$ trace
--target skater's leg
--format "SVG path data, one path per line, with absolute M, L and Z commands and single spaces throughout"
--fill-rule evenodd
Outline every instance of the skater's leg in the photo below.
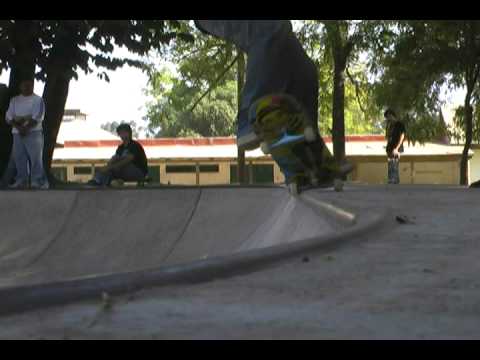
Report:
M 387 183 L 390 184 L 391 182 L 391 162 L 389 158 L 387 158 Z
M 24 138 L 25 147 L 30 161 L 30 171 L 31 177 L 32 187 L 37 188 L 48 188 L 48 181 L 44 170 L 43 163 L 43 148 L 44 142 L 43 133 L 40 131 L 35 131 L 26 135 Z
M 93 179 L 88 183 L 93 183 L 100 186 L 105 186 L 109 185 L 112 179 L 112 171 L 102 171 L 96 170 Z
M 395 166 L 393 162 L 394 160 L 393 158 L 389 158 L 388 161 L 388 182 L 389 184 L 393 184 L 394 183 L 393 174 L 393 170 L 394 166 Z
M 388 183 L 391 184 L 398 184 L 400 180 L 399 179 L 399 159 L 395 157 L 393 157 L 388 159 Z
M 28 155 L 26 147 L 24 143 L 24 138 L 18 134 L 14 134 L 13 137 L 14 138 L 13 145 L 13 157 L 15 162 L 16 172 L 15 182 L 13 187 L 22 187 L 27 186 L 28 182 L 28 164 L 27 166 L 28 159 Z
M 119 179 L 125 181 L 139 181 L 144 180 L 145 176 L 145 175 L 141 170 L 131 163 L 128 164 L 120 168 L 113 171 L 112 172 L 112 179 Z
M 398 184 L 400 183 L 399 168 L 399 159 L 400 158 L 396 157 L 393 162 L 393 176 L 394 184 Z

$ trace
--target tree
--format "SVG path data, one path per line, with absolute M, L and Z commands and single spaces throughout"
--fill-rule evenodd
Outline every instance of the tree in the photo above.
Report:
M 235 80 L 230 80 L 223 86 L 217 87 L 209 92 L 207 96 L 190 111 L 193 102 L 198 95 L 197 89 L 189 85 L 188 81 L 181 79 L 174 78 L 167 70 L 163 69 L 155 74 L 148 90 L 149 95 L 155 97 L 147 106 L 147 115 L 150 131 L 156 133 L 156 137 L 199 136 L 229 136 L 235 134 L 235 119 L 237 110 L 236 91 L 236 84 Z
M 320 20 L 324 27 L 323 39 L 326 44 L 327 53 L 330 53 L 332 61 L 333 77 L 332 106 L 332 136 L 334 155 L 337 162 L 342 162 L 345 157 L 345 134 L 346 82 L 347 77 L 354 88 L 359 109 L 366 115 L 372 117 L 369 122 L 366 118 L 367 124 L 379 115 L 379 108 L 371 101 L 366 100 L 371 97 L 373 86 L 366 78 L 365 72 L 358 69 L 360 55 L 372 55 L 372 36 L 385 36 L 379 29 L 382 22 L 370 20 L 355 21 L 351 20 Z M 379 131 L 379 123 L 372 122 L 370 128 L 375 131 Z M 355 72 L 349 70 L 357 67 Z
M 353 39 L 348 35 L 349 25 L 347 21 L 332 20 L 324 21 L 326 33 L 326 37 L 330 44 L 333 61 L 333 84 L 332 107 L 332 139 L 334 156 L 337 162 L 342 162 L 345 157 L 345 122 L 344 118 L 345 102 L 345 73 L 348 59 L 354 47 L 355 43 Z
M 191 23 L 184 21 L 181 25 L 184 31 L 192 32 L 196 39 L 193 43 L 177 42 L 168 48 L 166 59 L 177 64 L 178 73 L 174 75 L 165 68 L 158 69 L 151 65 L 149 72 L 149 83 L 146 92 L 154 100 L 147 102 L 147 113 L 145 118 L 149 123 L 150 130 L 158 136 L 225 136 L 234 134 L 237 105 L 236 95 L 237 89 L 235 85 L 237 72 L 234 66 L 237 60 L 236 52 L 232 45 L 210 36 L 203 36 Z
M 35 73 L 35 65 L 41 50 L 41 45 L 38 38 L 40 29 L 38 22 L 31 20 L 0 20 L 0 73 L 5 69 L 10 68 L 10 77 L 8 87 L 8 92 L 4 90 L 0 100 L 0 111 L 2 115 L 0 119 L 0 176 L 2 175 L 9 161 L 13 142 L 13 138 L 11 134 L 11 126 L 6 123 L 4 117 L 8 107 L 10 98 L 18 94 L 19 82 L 22 77 L 33 77 Z
M 319 128 L 321 133 L 331 135 L 335 132 L 341 136 L 333 136 L 337 148 L 342 148 L 336 152 L 344 155 L 344 134 L 378 133 L 380 129 L 378 119 L 380 110 L 372 96 L 374 85 L 368 78 L 369 70 L 366 60 L 360 59 L 360 55 L 365 55 L 370 48 L 370 43 L 366 41 L 367 36 L 371 35 L 378 25 L 373 21 L 364 21 L 360 22 L 346 21 L 306 20 L 300 22 L 296 34 L 308 54 L 316 64 L 319 76 Z
M 454 88 L 465 87 L 466 91 L 463 108 L 460 109 L 465 143 L 462 155 L 460 170 L 460 182 L 463 186 L 468 183 L 468 155 L 473 137 L 473 110 L 478 100 L 478 87 L 480 67 L 480 23 L 476 21 L 429 21 L 414 20 L 397 22 L 390 26 L 395 29 L 395 44 L 382 60 L 384 72 L 381 78 L 381 83 L 384 88 L 381 92 L 387 99 L 389 95 L 396 94 L 397 104 L 407 113 L 407 117 L 416 117 L 408 115 L 414 113 L 419 120 L 411 123 L 421 124 L 421 128 L 432 127 L 444 132 L 441 121 L 432 121 L 441 103 L 438 96 L 442 85 L 447 84 L 450 89 Z M 434 132 L 427 132 L 422 135 L 432 136 Z M 390 101 L 394 102 L 391 96 Z M 438 119 L 442 118 L 437 114 Z
M 45 141 L 44 161 L 46 169 L 50 169 L 52 156 L 68 93 L 69 84 L 72 78 L 77 78 L 78 70 L 82 70 L 86 73 L 93 73 L 92 67 L 114 70 L 126 64 L 138 67 L 144 67 L 144 61 L 125 57 L 118 58 L 110 56 L 114 49 L 114 45 L 126 48 L 129 52 L 141 57 L 146 55 L 151 49 L 160 49 L 174 38 L 190 41 L 192 37 L 178 30 L 180 26 L 179 21 L 167 20 L 105 20 L 29 21 L 25 24 L 12 20 L 3 22 L 4 27 L 0 34 L 1 46 L 8 51 L 0 51 L 4 56 L 0 64 L 7 64 L 15 75 L 15 69 L 20 68 L 24 71 L 28 70 L 31 62 L 25 61 L 19 64 L 18 57 L 18 52 L 21 47 L 16 43 L 25 44 L 25 53 L 34 54 L 28 58 L 35 57 L 34 64 L 40 68 L 37 77 L 45 82 L 43 97 L 46 105 L 46 111 L 44 123 Z M 11 34 L 20 34 L 19 27 L 28 25 L 31 30 L 28 34 L 32 34 L 29 39 L 15 42 Z M 108 75 L 103 71 L 97 74 L 108 82 Z M 10 81 L 11 88 L 13 82 L 12 75 Z
M 11 129 L 4 120 L 6 112 L 8 106 L 9 94 L 8 88 L 4 85 L 0 83 L 0 143 L 4 145 L 0 147 L 0 176 L 2 176 L 5 170 L 7 165 L 10 158 L 11 149 L 13 141 L 11 133 Z

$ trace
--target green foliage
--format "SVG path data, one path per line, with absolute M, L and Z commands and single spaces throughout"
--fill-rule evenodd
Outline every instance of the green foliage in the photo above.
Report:
M 101 68 L 113 70 L 126 64 L 138 67 L 144 67 L 143 61 L 127 57 L 111 57 L 115 45 L 125 48 L 132 54 L 139 56 L 144 56 L 154 49 L 160 50 L 172 40 L 176 38 L 187 41 L 192 41 L 191 36 L 182 29 L 179 21 L 171 20 L 27 20 L 1 20 L 0 25 L 0 71 L 6 69 L 14 64 L 16 51 L 19 46 L 23 45 L 36 48 L 34 54 L 36 65 L 40 67 L 40 71 L 37 75 L 37 79 L 46 80 L 48 72 L 53 70 L 60 64 L 64 66 L 65 77 L 72 78 L 77 78 L 78 69 L 90 74 L 96 68 Z M 27 24 L 31 36 L 35 41 L 31 44 L 25 42 L 32 41 L 21 34 Z M 108 77 L 104 71 L 97 74 L 108 81 Z
M 381 114 L 380 109 L 377 105 L 373 96 L 374 85 L 368 78 L 368 72 L 367 63 L 358 56 L 368 48 L 364 40 L 368 31 L 372 32 L 375 27 L 373 21 L 363 21 L 359 22 L 349 21 L 340 21 L 338 30 L 345 38 L 348 34 L 353 44 L 351 53 L 348 60 L 348 76 L 345 83 L 345 128 L 346 134 L 358 134 L 379 133 L 381 129 L 379 119 Z M 331 135 L 332 119 L 333 73 L 332 39 L 328 37 L 327 28 L 335 25 L 332 21 L 324 20 L 303 20 L 300 24 L 296 34 L 309 56 L 317 66 L 319 78 L 319 128 L 322 134 Z
M 150 132 L 165 136 L 179 136 L 183 134 L 207 134 L 211 136 L 218 134 L 234 135 L 235 131 L 236 105 L 236 95 L 233 83 L 236 78 L 236 68 L 230 69 L 217 85 L 213 83 L 236 56 L 236 51 L 230 44 L 210 36 L 206 36 L 196 30 L 192 24 L 186 21 L 181 21 L 181 29 L 195 36 L 195 43 L 175 42 L 165 52 L 166 58 L 177 66 L 178 74 L 171 74 L 163 70 L 156 70 L 155 65 L 149 69 L 150 81 L 146 92 L 154 99 L 147 104 L 146 120 L 150 123 Z M 302 43 L 307 53 L 317 65 L 319 76 L 319 127 L 322 134 L 330 135 L 332 120 L 333 63 L 326 40 L 323 23 L 317 21 L 307 20 L 301 22 L 296 34 Z M 352 78 L 346 80 L 346 99 L 345 120 L 347 133 L 352 134 L 378 133 L 381 129 L 378 122 L 380 111 L 372 95 L 372 85 L 368 80 L 365 64 L 355 58 L 350 66 Z M 211 85 L 215 85 L 211 95 L 201 101 L 192 114 L 187 111 Z M 207 121 L 206 114 L 212 117 L 212 127 L 207 130 L 207 125 L 195 125 L 196 121 Z M 227 98 L 220 94 L 228 94 Z M 163 130 L 158 132 L 159 127 Z
M 236 75 L 235 66 L 221 76 L 236 57 L 236 50 L 229 44 L 219 39 L 201 34 L 190 22 L 182 21 L 181 28 L 195 35 L 195 43 L 177 42 L 171 45 L 166 52 L 166 59 L 176 64 L 178 73 L 174 75 L 166 69 L 157 70 L 155 66 L 149 67 L 149 83 L 146 92 L 153 100 L 148 102 L 146 119 L 149 123 L 149 131 L 156 136 L 229 136 L 235 134 L 235 123 L 237 110 Z M 201 101 L 197 102 L 203 94 L 207 94 Z M 197 103 L 193 111 L 189 110 Z
M 146 92 L 154 98 L 147 106 L 147 118 L 149 122 L 149 131 L 157 136 L 167 137 L 186 136 L 229 136 L 234 134 L 237 108 L 236 91 L 236 83 L 233 79 L 223 85 L 212 90 L 195 108 L 191 113 L 190 108 L 198 93 L 198 89 L 189 82 L 174 77 L 165 69 L 153 75 L 150 88 Z
M 390 22 L 383 25 L 392 35 L 392 40 L 377 51 L 378 56 L 373 67 L 380 75 L 378 79 L 375 91 L 375 96 L 379 105 L 383 107 L 392 107 L 405 118 L 408 119 L 410 130 L 408 135 L 411 140 L 423 142 L 445 134 L 444 125 L 437 114 L 442 102 L 440 98 L 440 90 L 443 85 L 447 85 L 450 89 L 468 85 L 478 65 L 480 50 L 479 44 L 480 24 L 474 21 L 435 21 L 413 20 L 407 21 Z M 462 137 L 458 127 L 449 133 L 458 138 Z M 464 122 L 457 116 L 457 125 L 464 126 Z
M 406 127 L 406 140 L 414 145 L 418 142 L 422 144 L 429 141 L 436 141 L 448 133 L 438 114 L 422 113 L 407 114 L 400 118 L 404 123 Z
M 465 131 L 464 133 L 465 125 L 465 110 L 464 106 L 460 106 L 456 108 L 455 113 L 453 120 L 453 125 L 448 129 L 448 133 L 452 140 L 457 143 L 465 143 Z M 480 104 L 477 103 L 474 109 L 473 114 L 473 126 L 472 137 L 473 143 L 480 143 Z

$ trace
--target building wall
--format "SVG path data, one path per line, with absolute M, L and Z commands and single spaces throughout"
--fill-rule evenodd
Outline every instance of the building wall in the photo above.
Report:
M 229 180 L 230 168 L 229 169 L 230 162 L 226 161 L 193 161 L 172 160 L 168 161 L 149 161 L 149 166 L 160 166 L 160 180 L 162 184 L 191 185 L 195 185 L 199 184 L 204 185 L 221 184 L 225 183 L 225 179 Z M 183 173 L 167 172 L 167 165 L 176 165 L 198 167 L 206 165 L 218 165 L 218 172 L 199 172 L 197 176 L 197 172 Z
M 474 182 L 480 180 L 480 146 L 476 145 L 472 145 L 472 149 L 474 152 L 474 154 L 470 161 L 470 182 Z
M 459 162 L 454 161 L 438 162 L 425 161 L 423 162 L 419 162 L 413 163 L 413 176 L 415 184 L 459 184 Z
M 171 159 L 167 160 L 149 160 L 149 167 L 159 167 L 160 179 L 161 184 L 184 185 L 201 185 L 230 184 L 232 180 L 230 176 L 230 165 L 236 165 L 236 159 L 221 159 L 217 160 L 211 159 L 203 161 Z M 422 156 L 410 157 L 404 156 L 400 162 L 400 179 L 402 184 L 450 184 L 455 185 L 459 184 L 459 176 L 460 156 Z M 386 158 L 379 156 L 365 156 L 363 157 L 352 157 L 348 159 L 356 166 L 354 170 L 349 176 L 349 180 L 366 184 L 385 184 L 387 180 L 387 165 Z M 104 166 L 105 161 L 72 161 L 64 162 L 56 160 L 52 167 L 67 167 L 67 181 L 85 182 L 91 179 L 94 167 Z M 175 165 L 199 167 L 205 165 L 218 165 L 218 172 L 204 172 L 174 173 L 166 171 L 167 166 Z M 284 177 L 279 168 L 273 161 L 266 159 L 247 159 L 246 163 L 251 165 L 262 164 L 273 164 L 273 175 L 275 184 L 284 182 Z M 74 167 L 86 167 L 91 169 L 88 174 L 75 174 Z
M 400 180 L 402 184 L 436 184 L 459 185 L 460 156 L 428 156 L 406 157 L 400 159 Z M 387 162 L 385 158 L 381 157 L 370 157 L 361 158 L 351 159 L 355 165 L 355 169 L 352 173 L 351 180 L 363 183 L 372 184 L 382 184 L 387 183 Z

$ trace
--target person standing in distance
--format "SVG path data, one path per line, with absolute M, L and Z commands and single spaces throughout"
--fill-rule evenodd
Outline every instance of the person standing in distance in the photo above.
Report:
M 21 80 L 20 87 L 20 94 L 11 99 L 8 110 L 6 114 L 6 121 L 12 126 L 13 142 L 13 156 L 17 173 L 12 188 L 24 188 L 28 186 L 28 162 L 30 165 L 31 187 L 37 189 L 49 189 L 49 184 L 43 166 L 43 154 L 44 140 L 42 124 L 45 113 L 45 105 L 42 98 L 34 93 L 34 81 L 31 77 Z
M 386 122 L 386 132 L 387 144 L 386 148 L 388 163 L 388 184 L 400 184 L 399 167 L 400 154 L 404 152 L 403 143 L 406 131 L 404 124 L 398 119 L 395 113 L 392 109 L 387 109 L 384 114 Z

